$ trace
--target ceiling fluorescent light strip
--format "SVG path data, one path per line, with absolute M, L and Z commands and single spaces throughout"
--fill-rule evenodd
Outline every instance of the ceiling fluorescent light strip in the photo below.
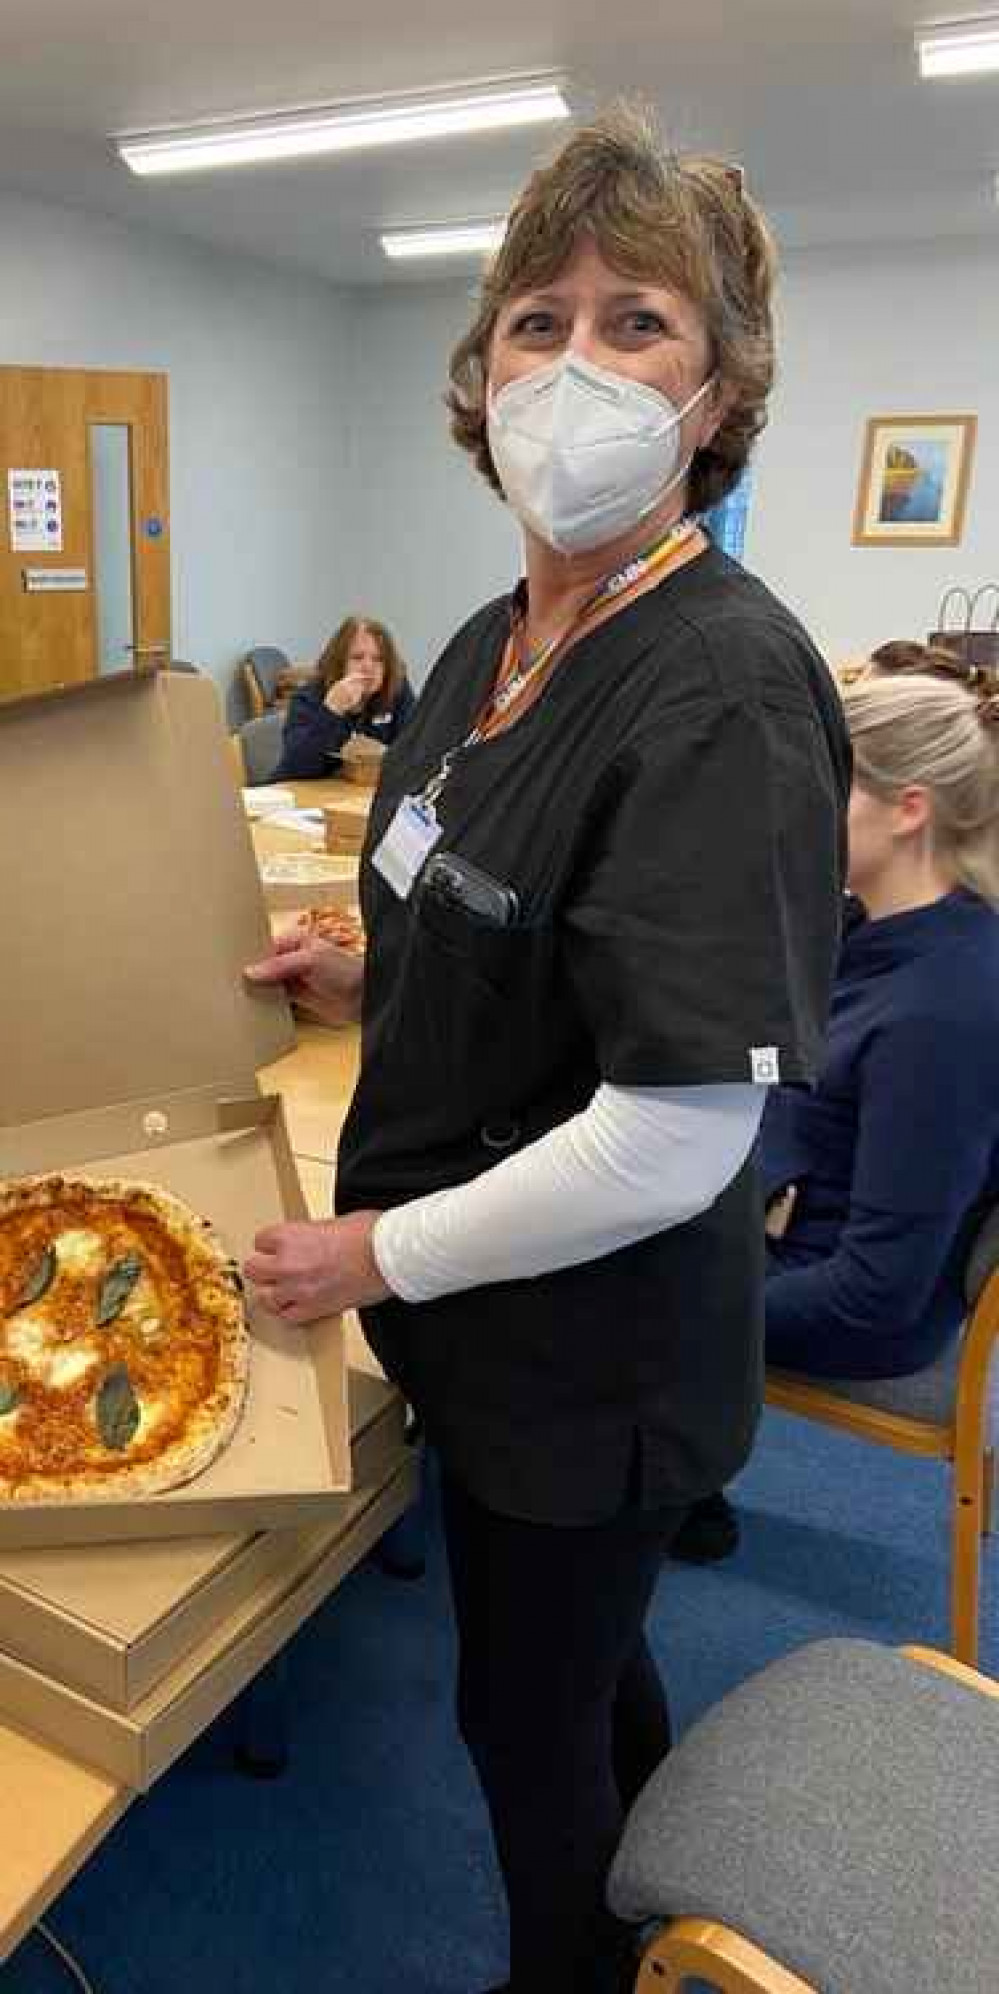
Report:
M 380 240 L 385 256 L 397 260 L 454 255 L 488 254 L 498 248 L 503 238 L 505 225 L 502 220 L 407 228 L 381 234 Z
M 929 24 L 916 31 L 915 42 L 921 76 L 925 79 L 967 76 L 999 71 L 999 14 L 975 19 Z
M 452 94 L 291 112 L 261 119 L 215 123 L 168 132 L 123 135 L 115 141 L 120 158 L 133 172 L 145 176 L 199 171 L 256 163 L 285 161 L 541 123 L 569 117 L 569 109 L 560 82 L 554 78 Z

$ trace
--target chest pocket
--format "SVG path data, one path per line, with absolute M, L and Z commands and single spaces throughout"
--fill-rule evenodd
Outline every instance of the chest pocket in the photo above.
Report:
M 556 1011 L 553 930 L 545 924 L 486 925 L 464 911 L 430 896 L 418 896 L 412 909 L 403 992 L 406 1038 L 411 1049 L 421 1046 L 426 1064 L 416 1083 L 452 1091 L 458 1114 L 480 1123 L 487 1147 L 512 1147 L 519 1136 L 520 1116 L 552 1058 L 550 1034 Z

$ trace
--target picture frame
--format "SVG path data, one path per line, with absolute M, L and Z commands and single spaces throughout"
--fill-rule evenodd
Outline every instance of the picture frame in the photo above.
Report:
M 978 420 L 971 414 L 943 415 L 878 415 L 867 420 L 852 539 L 856 546 L 956 546 L 963 533 Z

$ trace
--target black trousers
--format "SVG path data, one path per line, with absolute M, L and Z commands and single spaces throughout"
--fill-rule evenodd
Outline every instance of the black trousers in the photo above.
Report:
M 661 1563 L 686 1510 L 644 1512 L 634 1505 L 599 1526 L 560 1527 L 511 1519 L 484 1508 L 445 1474 L 442 1485 L 443 1517 L 459 1641 L 458 1721 L 486 1798 L 509 1907 L 512 1994 L 607 1994 L 628 1983 L 621 1970 L 632 1940 L 604 1908 L 605 1880 L 628 1808 L 670 1747 L 667 1699 L 642 1630 Z

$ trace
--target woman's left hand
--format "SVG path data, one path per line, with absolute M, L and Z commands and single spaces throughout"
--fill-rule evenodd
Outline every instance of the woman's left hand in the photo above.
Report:
M 372 1305 L 391 1297 L 392 1291 L 379 1273 L 372 1246 L 373 1228 L 380 1214 L 376 1211 L 360 1211 L 330 1221 L 284 1222 L 264 1228 L 254 1239 L 254 1253 L 246 1262 L 244 1272 L 268 1309 L 290 1322 L 303 1323 L 350 1308 Z

